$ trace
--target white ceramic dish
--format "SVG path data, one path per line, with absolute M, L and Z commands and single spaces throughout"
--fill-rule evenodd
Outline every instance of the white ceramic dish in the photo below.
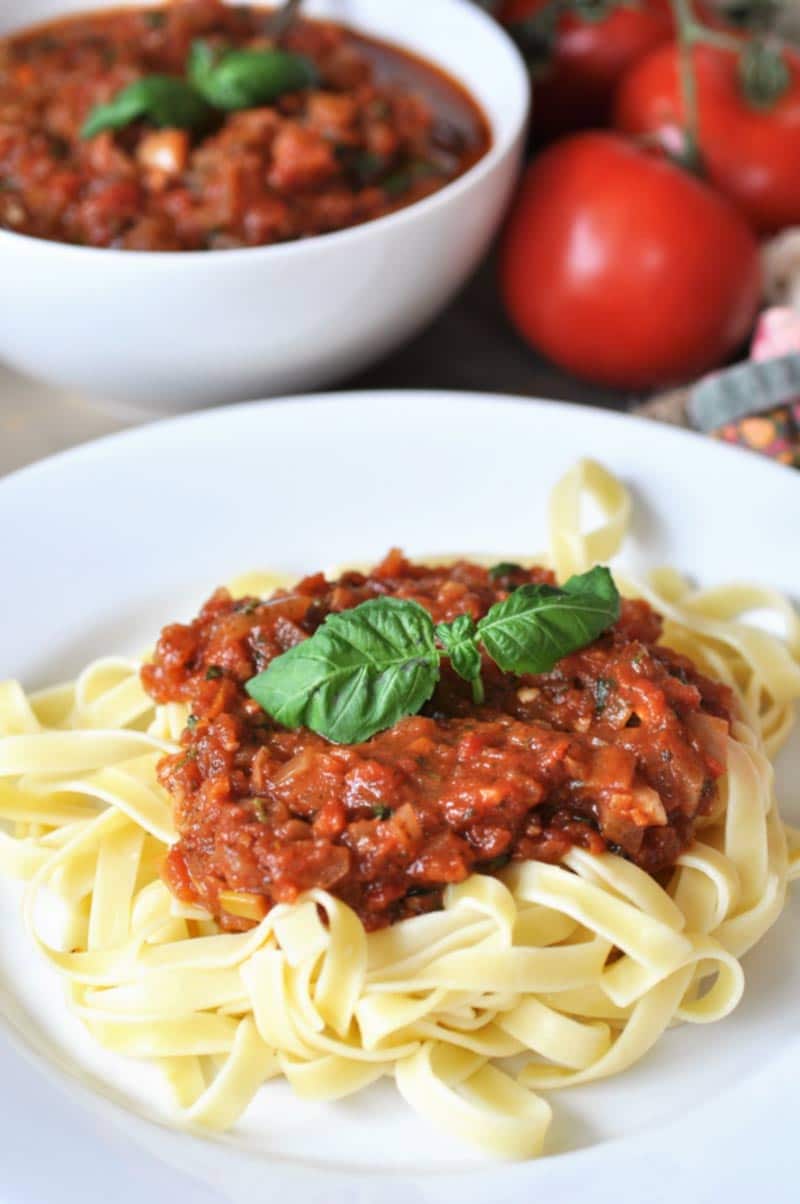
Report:
M 445 305 L 479 262 L 499 224 L 513 187 L 521 156 L 529 100 L 528 76 L 516 49 L 497 24 L 469 0 L 307 0 L 308 15 L 329 17 L 423 55 L 463 81 L 482 105 L 493 129 L 493 148 L 469 173 L 433 197 L 374 223 L 298 243 L 220 253 L 131 253 L 66 246 L 0 231 L 0 274 L 5 302 L 0 313 L 0 359 L 45 381 L 108 399 L 122 400 L 164 411 L 322 385 L 361 368 L 415 333 Z M 0 33 L 76 10 L 107 7 L 107 0 L 4 0 L 0 7 Z
M 546 496 L 552 483 L 578 455 L 590 453 L 622 475 L 637 496 L 634 538 L 625 560 L 635 570 L 669 561 L 709 583 L 747 575 L 800 595 L 793 517 L 800 513 L 800 477 L 755 456 L 650 423 L 565 405 L 430 393 L 359 395 L 236 407 L 142 428 L 51 459 L 0 482 L 4 590 L 0 674 L 20 675 L 31 686 L 59 679 L 99 652 L 140 650 L 164 621 L 190 613 L 209 588 L 239 570 L 264 563 L 296 570 L 381 554 L 392 541 L 419 555 L 461 548 L 468 552 L 533 553 L 544 544 Z M 242 1126 L 223 1140 L 200 1140 L 151 1123 L 160 1106 L 149 1074 L 99 1052 L 63 1006 L 59 989 L 32 951 L 17 919 L 18 891 L 0 885 L 0 1108 L 2 1112 L 0 1199 L 5 1204 L 71 1204 L 74 1200 L 159 1204 L 261 1204 L 281 1198 L 313 1204 L 505 1204 L 544 1197 L 551 1204 L 638 1204 L 665 1201 L 789 1204 L 797 1200 L 796 1083 L 800 1068 L 797 1005 L 800 994 L 800 899 L 796 894 L 779 923 L 744 961 L 748 984 L 743 1005 L 721 1025 L 684 1027 L 667 1034 L 646 1060 L 615 1080 L 549 1096 L 556 1112 L 548 1159 L 522 1165 L 491 1164 L 425 1127 L 384 1082 L 355 1100 L 329 1106 L 300 1105 L 280 1083 L 266 1085 Z M 778 767 L 783 796 L 799 800 L 800 740 Z

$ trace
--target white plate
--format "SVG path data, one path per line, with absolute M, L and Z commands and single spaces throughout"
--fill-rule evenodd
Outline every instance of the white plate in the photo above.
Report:
M 625 478 L 637 498 L 635 533 L 626 559 L 634 569 L 671 561 L 708 583 L 750 576 L 800 596 L 797 542 L 800 477 L 755 456 L 647 422 L 566 405 L 430 393 L 377 393 L 240 406 L 135 430 L 61 455 L 1 481 L 2 603 L 0 670 L 35 686 L 61 679 L 98 653 L 139 651 L 165 621 L 188 614 L 215 585 L 244 569 L 268 565 L 300 571 L 380 555 L 394 542 L 416 555 L 446 551 L 534 553 L 545 544 L 545 503 L 550 486 L 579 455 L 593 454 Z M 0 1039 L 1 1147 L 0 1198 L 17 1204 L 103 1200 L 199 1204 L 275 1200 L 407 1204 L 504 1204 L 530 1197 L 558 1204 L 675 1200 L 743 1202 L 762 1197 L 779 1204 L 797 1199 L 796 1081 L 800 1074 L 798 898 L 746 963 L 748 991 L 738 1012 L 717 1027 L 685 1027 L 668 1033 L 646 1061 L 615 1080 L 549 1096 L 557 1113 L 549 1145 L 555 1156 L 524 1165 L 494 1165 L 426 1128 L 384 1082 L 357 1099 L 327 1107 L 297 1103 L 283 1084 L 267 1085 L 238 1131 L 224 1139 L 200 1140 L 155 1123 L 162 1102 L 147 1071 L 99 1052 L 66 1011 L 59 988 L 27 946 L 15 909 L 19 892 L 4 885 L 0 894 L 0 1002 L 8 1021 Z M 795 777 L 784 754 L 782 781 Z

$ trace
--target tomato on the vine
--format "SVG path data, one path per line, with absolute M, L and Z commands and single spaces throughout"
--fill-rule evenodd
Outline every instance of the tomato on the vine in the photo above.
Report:
M 534 83 L 534 132 L 543 140 L 582 128 L 598 127 L 609 123 L 615 87 L 625 71 L 649 51 L 674 36 L 674 22 L 669 0 L 643 0 L 635 6 L 609 0 L 606 4 L 596 3 L 597 11 L 590 14 L 588 3 L 584 14 L 578 9 L 562 13 L 557 19 L 555 43 L 552 56 Z M 508 0 L 500 9 L 500 19 L 510 25 L 541 16 L 553 0 Z
M 633 389 L 669 384 L 693 378 L 721 364 L 747 337 L 759 306 L 761 278 L 758 245 L 746 222 L 726 198 L 678 166 L 611 132 L 588 132 L 571 137 L 546 150 L 528 170 L 507 227 L 501 249 L 501 286 L 508 313 L 521 334 L 550 359 L 577 375 L 602 384 Z
M 768 82 L 744 75 L 741 56 L 732 50 L 702 45 L 694 47 L 693 58 L 697 81 L 701 152 L 708 178 L 738 206 L 759 233 L 769 233 L 800 222 L 800 54 L 786 49 L 774 67 L 781 72 L 771 98 L 763 93 Z M 615 126 L 627 134 L 661 136 L 683 123 L 684 108 L 679 80 L 677 47 L 670 45 L 657 49 L 633 67 L 620 84 L 615 103 Z

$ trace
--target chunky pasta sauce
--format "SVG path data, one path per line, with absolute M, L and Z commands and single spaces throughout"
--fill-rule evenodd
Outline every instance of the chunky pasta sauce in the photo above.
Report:
M 477 620 L 518 585 L 553 581 L 547 570 L 505 566 L 497 573 L 464 561 L 443 569 L 412 564 L 395 550 L 368 575 L 351 572 L 332 582 L 317 574 L 266 601 L 216 592 L 193 623 L 164 628 L 153 663 L 143 668 L 143 683 L 157 702 L 188 702 L 191 715 L 180 753 L 163 759 L 159 777 L 173 798 L 180 839 L 168 855 L 166 878 L 179 897 L 203 903 L 229 928 L 243 927 L 313 886 L 326 889 L 350 904 L 369 930 L 441 906 L 443 888 L 477 871 L 494 872 L 513 860 L 559 861 L 572 846 L 620 852 L 653 875 L 671 866 L 691 841 L 696 825 L 714 813 L 718 779 L 724 771 L 732 699 L 727 688 L 702 676 L 687 659 L 658 644 L 661 618 L 643 601 L 624 601 L 619 622 L 593 644 L 561 660 L 547 675 L 522 677 L 503 674 L 484 657 L 485 702 L 476 706 L 468 685 L 445 666 L 437 692 L 422 712 L 356 746 L 335 745 L 306 730 L 288 731 L 277 726 L 246 693 L 243 685 L 274 658 L 314 632 L 327 615 L 385 595 L 417 601 L 441 622 L 467 612 Z
M 0 41 L 0 227 L 25 234 L 77 244 L 145 251 L 216 250 L 266 245 L 323 234 L 377 218 L 434 193 L 469 169 L 490 147 L 490 134 L 483 113 L 460 85 L 426 62 L 330 23 L 298 19 L 279 40 L 272 36 L 269 10 L 211 0 L 184 0 L 166 7 L 128 9 L 75 16 Z M 307 59 L 317 75 L 314 84 L 280 95 L 272 103 L 213 113 L 203 129 L 159 128 L 143 118 L 88 138 L 81 135 L 89 113 L 135 82 L 157 74 L 184 79 L 190 55 L 199 42 L 215 52 L 278 48 Z

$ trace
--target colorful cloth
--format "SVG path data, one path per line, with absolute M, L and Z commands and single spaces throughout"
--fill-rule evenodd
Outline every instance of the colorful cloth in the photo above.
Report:
M 741 419 L 737 422 L 726 424 L 712 432 L 714 437 L 726 442 L 749 448 L 771 457 L 779 462 L 800 469 L 800 398 L 789 404 L 761 414 Z
M 749 361 L 712 375 L 699 382 L 689 393 L 686 406 L 687 414 L 692 425 L 722 441 L 751 449 L 787 465 L 800 468 L 800 312 L 790 307 L 776 306 L 765 311 L 760 318 L 754 337 Z

